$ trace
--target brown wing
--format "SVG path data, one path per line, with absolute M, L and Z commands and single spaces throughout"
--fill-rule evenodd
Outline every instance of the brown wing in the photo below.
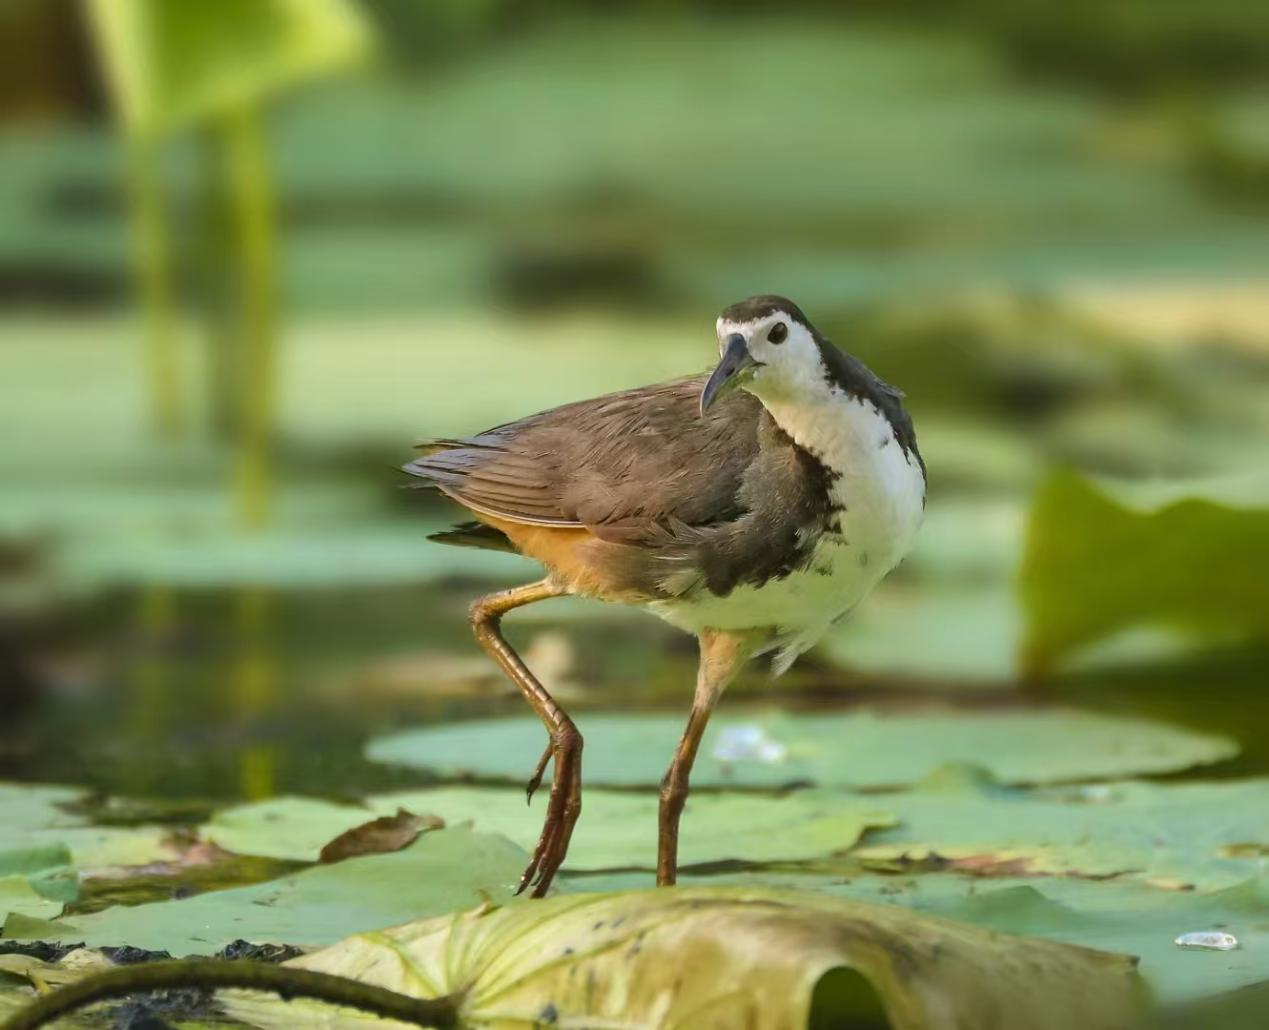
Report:
M 725 398 L 703 419 L 698 411 L 699 395 L 705 379 L 699 376 L 566 405 L 459 440 L 443 440 L 427 445 L 425 454 L 404 469 L 431 482 L 458 502 L 479 513 L 526 524 L 586 528 L 603 539 L 634 544 L 652 540 L 668 525 L 705 526 L 732 521 L 742 513 L 739 495 L 745 473 L 758 450 L 759 402 L 744 392 Z

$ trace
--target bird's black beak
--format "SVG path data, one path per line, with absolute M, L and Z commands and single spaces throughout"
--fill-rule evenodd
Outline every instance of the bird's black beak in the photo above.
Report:
M 718 398 L 728 393 L 746 381 L 758 363 L 750 355 L 745 338 L 739 333 L 728 336 L 720 362 L 710 377 L 700 395 L 700 412 L 703 417 Z

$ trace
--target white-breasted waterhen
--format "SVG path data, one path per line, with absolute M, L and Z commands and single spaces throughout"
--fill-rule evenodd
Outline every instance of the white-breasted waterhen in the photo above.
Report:
M 546 727 L 550 742 L 529 783 L 530 796 L 554 760 L 545 826 L 519 888 L 542 896 L 562 863 L 581 807 L 582 738 L 576 726 L 503 638 L 499 620 L 509 609 L 570 593 L 644 608 L 699 638 L 700 660 L 691 716 L 662 783 L 657 878 L 661 885 L 675 881 L 678 828 L 691 770 L 709 715 L 725 687 L 748 658 L 773 650 L 778 673 L 847 613 L 905 556 L 923 517 L 926 474 L 902 395 L 821 335 L 796 305 L 780 296 L 757 296 L 726 308 L 716 322 L 721 358 L 714 372 L 565 405 L 466 438 L 435 441 L 405 468 L 471 511 L 476 520 L 435 536 L 441 542 L 516 551 L 545 565 L 545 579 L 479 598 L 469 615 L 478 643 L 517 685 Z

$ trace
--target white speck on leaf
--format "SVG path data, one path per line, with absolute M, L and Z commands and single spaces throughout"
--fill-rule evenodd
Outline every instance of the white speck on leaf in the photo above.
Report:
M 784 761 L 788 753 L 788 746 L 771 738 L 763 727 L 754 725 L 736 725 L 724 727 L 720 732 L 712 750 L 712 756 L 721 762 L 755 762 L 774 764 Z
M 1236 937 L 1228 933 L 1216 931 L 1197 931 L 1182 934 L 1176 938 L 1174 943 L 1178 946 L 1186 949 L 1228 951 L 1237 949 L 1239 945 Z

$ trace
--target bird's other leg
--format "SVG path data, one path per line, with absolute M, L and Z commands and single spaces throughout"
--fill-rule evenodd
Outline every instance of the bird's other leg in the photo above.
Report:
M 706 630 L 699 635 L 700 660 L 693 704 L 688 722 L 672 761 L 662 781 L 660 794 L 657 886 L 673 885 L 676 881 L 679 821 L 688 795 L 690 774 L 710 715 L 719 697 L 749 656 L 753 641 L 748 634 Z
M 549 736 L 548 748 L 531 779 L 529 793 L 539 784 L 548 758 L 554 759 L 554 770 L 543 830 L 530 862 L 521 879 L 518 893 L 532 885 L 534 898 L 546 893 L 565 856 L 574 826 L 581 809 L 581 764 L 582 739 L 573 722 L 549 694 L 502 635 L 500 623 L 503 615 L 514 608 L 568 593 L 548 580 L 488 595 L 473 602 L 468 615 L 477 641 L 519 688 L 546 728 Z

